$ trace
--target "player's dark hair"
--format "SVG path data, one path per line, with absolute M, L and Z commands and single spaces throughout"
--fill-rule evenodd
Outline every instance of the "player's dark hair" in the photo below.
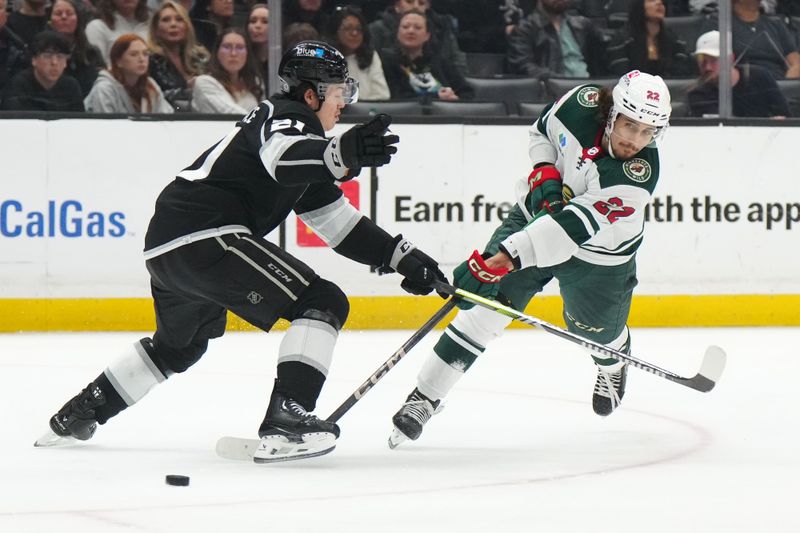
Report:
M 607 120 L 613 106 L 613 99 L 612 90 L 606 87 L 602 87 L 599 92 L 598 97 L 598 107 L 597 116 L 604 124 Z
M 301 82 L 300 84 L 294 87 L 290 88 L 289 92 L 287 93 L 290 99 L 306 104 L 304 96 L 307 90 L 310 89 L 316 93 L 315 87 L 311 83 L 307 82 Z

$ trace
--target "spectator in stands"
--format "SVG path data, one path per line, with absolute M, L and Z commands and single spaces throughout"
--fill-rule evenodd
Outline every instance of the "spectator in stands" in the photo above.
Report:
M 16 75 L 7 86 L 3 97 L 2 108 L 8 110 L 49 111 L 84 111 L 83 98 L 78 82 L 70 76 L 64 74 L 70 52 L 70 45 L 64 36 L 54 31 L 43 31 L 35 37 L 31 46 L 33 57 L 31 61 L 32 66 Z
M 76 0 L 56 0 L 52 3 L 49 21 L 50 28 L 63 35 L 69 41 L 71 51 L 65 74 L 74 77 L 80 84 L 83 98 L 88 94 L 100 70 L 105 67 L 101 53 L 96 47 L 89 44 L 85 33 L 86 19 L 86 12 L 77 4 Z
M 282 39 L 282 46 L 284 51 L 295 46 L 298 42 L 309 40 L 319 40 L 320 36 L 319 32 L 310 23 L 292 23 L 284 27 Z
M 609 74 L 620 76 L 632 70 L 638 70 L 666 78 L 692 77 L 695 73 L 693 65 L 686 51 L 686 44 L 664 26 L 666 10 L 662 0 L 634 0 L 630 5 L 626 27 L 622 29 L 608 47 Z
M 731 67 L 732 97 L 732 112 L 735 117 L 762 117 L 783 118 L 789 115 L 788 105 L 775 80 L 765 69 L 753 64 L 739 65 Z M 690 116 L 701 117 L 707 115 L 718 116 L 719 51 L 719 31 L 710 31 L 698 37 L 695 54 L 700 72 L 700 77 L 696 86 L 690 89 L 688 93 Z
M 327 13 L 324 4 L 324 0 L 284 0 L 282 5 L 283 7 L 282 19 L 284 28 L 291 24 L 298 23 L 307 23 L 314 27 L 318 34 L 322 34 L 327 26 Z
M 206 73 L 210 54 L 203 46 L 197 43 L 193 28 L 187 11 L 179 4 L 173 0 L 164 0 L 160 7 L 152 14 L 149 26 L 148 46 L 151 53 L 149 64 L 150 75 L 161 89 L 166 99 L 176 111 L 188 111 L 192 95 L 192 89 L 195 79 L 198 75 Z
M 106 65 L 110 65 L 109 58 L 110 49 L 118 37 L 124 34 L 135 33 L 146 39 L 148 30 L 148 12 L 145 0 L 97 0 L 98 18 L 89 22 L 86 27 L 86 35 L 89 42 L 100 50 Z
M 46 10 L 47 0 L 22 0 L 19 10 L 14 10 L 8 17 L 7 25 L 16 35 L 20 37 L 27 46 L 31 45 L 35 36 L 46 28 L 47 20 Z
M 327 32 L 327 40 L 345 56 L 347 62 L 350 75 L 359 82 L 359 100 L 367 101 L 374 100 L 386 100 L 390 99 L 390 93 L 384 74 L 381 59 L 371 45 L 369 29 L 365 18 L 358 8 L 350 6 L 336 8 L 329 21 L 329 26 Z
M 457 23 L 452 16 L 440 14 L 431 9 L 430 0 L 395 0 L 378 18 L 369 25 L 373 47 L 381 54 L 383 48 L 393 47 L 400 17 L 412 9 L 427 15 L 431 36 L 431 43 L 429 47 L 438 48 L 438 53 L 448 62 L 456 67 L 463 77 L 467 75 L 467 67 L 466 56 L 459 46 L 456 37 L 454 29 Z
M 109 55 L 109 69 L 101 71 L 90 93 L 84 101 L 87 111 L 102 113 L 174 113 L 173 107 L 168 103 L 156 82 L 148 76 L 149 58 L 150 52 L 144 39 L 139 34 L 123 34 L 116 39 L 111 48 Z
M 12 30 L 8 29 L 7 22 L 8 15 L 7 6 L 7 0 L 0 0 L 0 95 L 10 79 L 30 65 L 30 60 L 27 56 L 26 45 L 22 39 Z
M 249 53 L 250 46 L 245 31 L 238 28 L 229 28 L 224 30 L 219 43 L 212 57 L 209 69 L 209 74 L 198 76 L 195 85 L 192 109 L 196 112 L 244 115 L 257 106 L 264 93 L 264 87 L 258 67 Z
M 248 18 L 247 31 L 253 50 L 254 60 L 260 68 L 260 74 L 265 83 L 269 78 L 269 48 L 268 44 L 269 38 L 269 10 L 267 4 L 257 3 L 251 7 Z
M 460 49 L 467 53 L 492 53 L 505 55 L 507 51 L 507 38 L 523 18 L 532 11 L 536 3 L 534 0 L 506 0 L 499 2 L 495 0 L 472 0 L 465 6 L 464 0 L 434 0 L 434 6 L 439 13 L 450 15 L 456 19 L 457 23 L 456 37 Z
M 204 46 L 207 50 L 212 50 L 223 30 L 229 27 L 234 13 L 234 7 L 233 0 L 196 0 L 194 6 L 190 12 L 192 24 L 193 24 L 198 42 Z
M 605 42 L 597 27 L 586 17 L 565 13 L 569 5 L 569 0 L 540 0 L 533 12 L 524 19 L 509 37 L 508 61 L 513 71 L 528 76 L 543 79 L 556 76 L 577 78 L 598 77 L 606 74 L 605 50 Z
M 420 11 L 412 10 L 406 12 L 400 17 L 394 46 L 381 51 L 385 76 L 393 99 L 401 99 L 419 97 L 453 101 L 461 99 L 471 99 L 475 93 L 455 66 L 450 62 L 434 47 L 430 46 L 431 36 L 428 26 L 429 19 Z
M 755 64 L 768 70 L 775 79 L 792 78 L 800 78 L 800 53 L 794 40 L 786 24 L 780 20 L 761 16 L 759 9 L 759 0 L 732 0 L 732 50 L 741 63 Z

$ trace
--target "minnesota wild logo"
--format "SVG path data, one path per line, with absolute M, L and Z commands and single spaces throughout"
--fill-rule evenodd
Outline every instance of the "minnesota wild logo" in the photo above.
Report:
M 632 180 L 639 183 L 644 183 L 650 179 L 652 172 L 649 162 L 641 158 L 634 158 L 624 162 L 622 166 L 625 175 Z
M 577 100 L 579 104 L 585 107 L 597 107 L 598 103 L 599 90 L 595 87 L 585 87 L 577 93 Z

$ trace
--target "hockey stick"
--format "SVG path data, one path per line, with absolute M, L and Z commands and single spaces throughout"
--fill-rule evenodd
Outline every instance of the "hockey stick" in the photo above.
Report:
M 327 418 L 327 422 L 336 422 L 370 391 L 391 369 L 455 307 L 457 299 L 451 298 L 416 331 L 412 334 L 410 338 L 399 348 L 371 375 L 332 413 Z M 222 458 L 237 460 L 253 460 L 253 456 L 259 445 L 259 439 L 251 439 L 226 436 L 218 440 L 216 446 L 216 453 Z
M 443 283 L 436 283 L 436 290 L 463 299 L 521 322 L 538 327 L 550 333 L 579 345 L 604 358 L 613 358 L 627 363 L 634 367 L 668 380 L 701 392 L 710 392 L 719 380 L 724 370 L 726 362 L 726 355 L 722 348 L 713 345 L 707 348 L 699 371 L 695 376 L 690 378 L 684 377 L 627 354 L 582 337 L 539 319 L 516 310 L 500 303 Z
M 326 420 L 330 422 L 336 422 L 348 411 L 391 370 L 394 366 L 454 308 L 456 304 L 456 298 L 451 298 L 424 324 L 385 362 L 334 411 Z

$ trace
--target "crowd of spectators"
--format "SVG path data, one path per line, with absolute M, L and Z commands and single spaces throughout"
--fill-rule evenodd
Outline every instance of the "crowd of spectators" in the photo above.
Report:
M 301 0 L 282 0 L 281 41 L 284 49 L 306 39 L 322 39 L 342 50 L 353 76 L 360 82 L 360 101 L 418 100 L 469 101 L 477 98 L 475 78 L 531 78 L 544 84 L 552 78 L 609 80 L 635 68 L 670 79 L 695 79 L 683 96 L 693 95 L 687 115 L 713 115 L 711 78 L 719 55 L 695 54 L 695 38 L 717 27 L 715 0 Z M 20 110 L 137 113 L 163 112 L 246 113 L 266 92 L 270 73 L 269 56 L 270 13 L 268 5 L 257 0 L 0 0 L 0 110 Z M 733 75 L 737 94 L 763 88 L 765 76 L 772 81 L 800 79 L 800 0 L 732 0 Z M 694 25 L 689 35 L 678 28 L 688 20 Z M 789 116 L 782 108 L 766 116 Z M 488 72 L 475 63 L 493 64 Z

